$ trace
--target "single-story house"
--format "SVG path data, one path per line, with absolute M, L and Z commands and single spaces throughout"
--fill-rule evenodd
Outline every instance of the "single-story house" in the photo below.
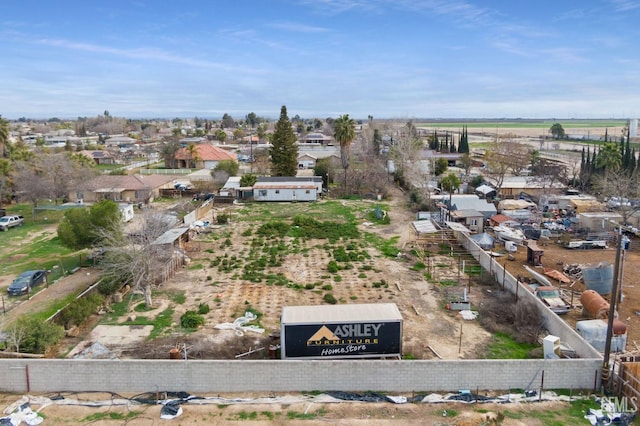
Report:
M 483 213 L 477 211 L 472 209 L 466 209 L 464 210 L 454 210 L 450 212 L 450 220 L 454 222 L 463 224 L 472 232 L 483 232 L 484 228 L 484 217 Z
M 192 154 L 188 148 L 181 148 L 175 153 L 176 165 L 177 168 L 189 168 L 193 167 L 202 169 L 214 169 L 220 161 L 229 160 L 237 162 L 237 155 L 217 146 L 206 143 L 194 145 L 195 154 Z
M 297 159 L 298 163 L 298 168 L 301 169 L 311 169 L 315 167 L 317 159 L 317 157 L 307 153 L 302 153 L 300 154 L 299 154 Z
M 72 202 L 95 202 L 108 199 L 118 202 L 135 203 L 147 203 L 160 195 L 160 189 L 168 189 L 173 188 L 173 176 L 155 175 L 101 175 L 83 184 L 82 187 L 69 193 L 69 200 Z
M 322 177 L 318 176 L 316 177 L 259 177 L 257 182 L 253 185 L 253 200 L 258 201 L 316 201 L 322 193 Z
M 330 136 L 325 135 L 321 133 L 311 133 L 307 134 L 304 138 L 299 141 L 299 143 L 305 144 L 334 145 L 334 138 Z
M 138 143 L 138 140 L 131 138 L 127 136 L 114 136 L 105 140 L 105 145 L 108 146 L 131 147 L 137 143 Z
M 81 154 L 89 158 L 94 161 L 96 165 L 107 164 L 114 164 L 115 160 L 113 156 L 109 151 L 103 150 L 97 150 L 93 151 L 89 150 L 83 150 L 78 153 Z

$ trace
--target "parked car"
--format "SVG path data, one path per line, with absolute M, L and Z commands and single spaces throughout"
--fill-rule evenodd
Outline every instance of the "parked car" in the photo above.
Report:
M 215 198 L 215 194 L 213 193 L 208 193 L 204 194 L 203 193 L 199 194 L 196 194 L 193 199 L 195 201 L 206 201 Z
M 0 230 L 6 232 L 10 228 L 18 226 L 22 226 L 24 223 L 24 217 L 20 215 L 10 215 L 8 216 L 4 216 L 0 218 Z
M 25 294 L 32 291 L 32 288 L 38 285 L 42 284 L 46 282 L 46 270 L 31 270 L 24 272 L 13 281 L 8 288 L 7 291 L 9 295 L 14 296 Z

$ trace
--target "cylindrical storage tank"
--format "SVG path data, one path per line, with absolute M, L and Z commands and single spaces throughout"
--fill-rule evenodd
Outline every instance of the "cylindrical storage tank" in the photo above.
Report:
M 593 290 L 587 290 L 582 293 L 580 300 L 583 307 L 583 314 L 598 319 L 607 318 L 609 313 L 610 307 L 609 303 L 597 292 Z
M 616 318 L 614 318 L 613 323 L 613 335 L 615 336 L 622 335 L 626 334 L 627 331 L 627 327 L 625 323 L 620 320 Z
M 181 359 L 180 350 L 177 348 L 171 348 L 169 352 L 169 358 L 174 360 L 179 359 Z

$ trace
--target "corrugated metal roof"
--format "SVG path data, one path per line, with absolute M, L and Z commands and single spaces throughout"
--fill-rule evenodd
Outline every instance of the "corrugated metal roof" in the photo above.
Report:
M 181 236 L 185 233 L 189 231 L 189 227 L 183 227 L 179 228 L 174 228 L 167 231 L 162 235 L 155 240 L 152 244 L 160 245 L 163 244 L 170 244 L 177 240 Z
M 471 232 L 467 227 L 460 223 L 447 221 L 448 222 L 445 222 L 449 228 L 455 231 L 457 231 L 465 233 L 471 233 Z
M 363 304 L 329 305 L 293 306 L 287 306 L 283 307 L 281 321 L 284 325 L 307 324 L 330 323 L 359 322 L 381 322 L 402 320 L 402 317 L 395 303 L 380 303 L 378 304 Z
M 434 233 L 438 231 L 435 226 L 431 221 L 432 220 L 422 220 L 418 221 L 413 221 L 412 224 L 417 233 L 421 233 L 419 234 L 426 233 Z

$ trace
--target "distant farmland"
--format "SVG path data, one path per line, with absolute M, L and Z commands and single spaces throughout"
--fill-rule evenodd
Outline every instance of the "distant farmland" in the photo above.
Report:
M 500 121 L 502 120 L 490 121 L 460 120 L 461 121 L 428 121 L 415 123 L 416 127 L 429 128 L 453 128 L 458 129 L 465 125 L 470 129 L 482 128 L 483 129 L 489 128 L 512 129 L 532 128 L 548 129 L 555 123 L 560 123 L 565 130 L 573 128 L 585 129 L 590 128 L 608 128 L 625 127 L 627 120 L 577 120 L 524 120 Z

